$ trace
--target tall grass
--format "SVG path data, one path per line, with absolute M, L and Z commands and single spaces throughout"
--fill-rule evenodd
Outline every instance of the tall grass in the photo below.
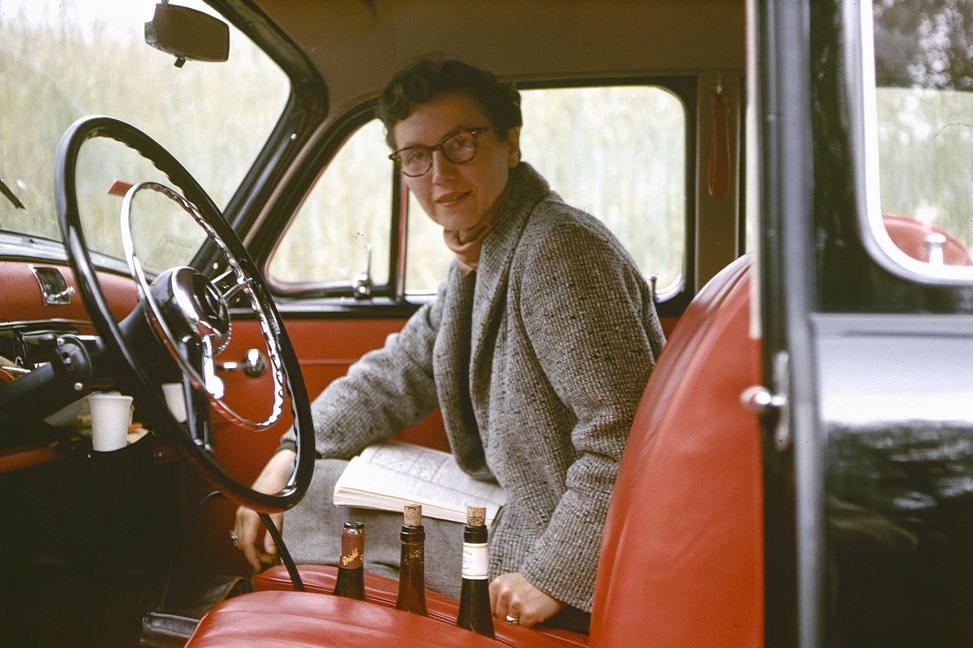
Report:
M 147 12 L 129 25 L 81 24 L 75 3 L 54 2 L 45 11 L 34 5 L 30 12 L 3 11 L 0 30 L 0 175 L 27 208 L 21 211 L 5 200 L 0 200 L 0 227 L 60 240 L 54 205 L 53 169 L 55 153 L 62 134 L 77 118 L 103 113 L 127 121 L 160 142 L 193 173 L 218 204 L 224 206 L 244 176 L 282 110 L 289 89 L 283 73 L 238 32 L 231 33 L 231 60 L 226 64 L 189 63 L 176 69 L 173 58 L 143 44 L 143 23 L 152 17 L 153 2 L 144 3 Z M 84 146 L 77 172 L 86 240 L 92 249 L 120 257 L 118 216 L 120 199 L 106 193 L 116 180 L 133 183 L 162 177 L 111 140 L 98 140 Z M 168 219 L 157 218 L 148 243 L 162 243 L 172 236 L 193 236 Z
M 878 118 L 881 196 L 882 212 L 906 215 L 942 228 L 959 239 L 969 248 L 973 242 L 973 92 L 903 88 L 883 88 L 878 93 Z
M 520 141 L 524 160 L 532 164 L 568 202 L 603 220 L 625 245 L 646 275 L 658 273 L 660 286 L 667 286 L 680 278 L 685 257 L 685 138 L 687 114 L 679 99 L 663 88 L 647 86 L 525 91 L 523 95 L 524 125 Z M 375 120 L 353 135 L 327 168 L 286 235 L 271 264 L 269 273 L 280 282 L 346 281 L 362 269 L 368 244 L 373 248 L 373 276 L 380 281 L 388 277 L 389 216 L 392 168 L 381 127 Z M 415 199 L 410 201 L 408 231 L 407 290 L 421 292 L 433 290 L 444 275 L 452 254 L 444 246 L 440 228 L 425 216 Z M 303 265 L 289 262 L 293 257 L 307 260 Z
M 142 25 L 151 10 L 120 33 L 104 24 L 81 24 L 73 14 L 75 3 L 52 2 L 51 9 L 27 14 L 4 8 L 0 22 L 0 176 L 28 209 L 20 210 L 0 199 L 0 227 L 59 240 L 53 197 L 54 156 L 61 134 L 75 119 L 88 114 L 108 114 L 130 122 L 158 140 L 189 168 L 220 206 L 227 204 L 280 113 L 289 88 L 282 72 L 235 30 L 231 36 L 231 60 L 225 64 L 188 63 L 179 70 L 170 57 L 143 44 Z M 567 201 L 604 220 L 626 246 L 646 274 L 657 274 L 663 287 L 679 279 L 685 262 L 685 129 L 687 116 L 676 98 L 661 88 L 639 87 L 524 92 L 523 158 L 535 166 Z M 882 208 L 938 225 L 970 245 L 973 232 L 973 94 L 884 89 L 879 106 Z M 271 276 L 284 283 L 347 281 L 364 267 L 367 246 L 373 247 L 372 274 L 379 282 L 389 275 L 391 168 L 380 127 L 374 122 L 355 135 L 330 163 L 294 221 L 270 267 Z M 114 181 L 163 180 L 158 173 L 109 140 L 87 146 L 78 171 L 87 238 L 91 248 L 120 257 L 117 197 L 105 194 Z M 413 202 L 409 225 L 407 284 L 413 290 L 432 290 L 442 277 L 450 258 L 437 229 Z M 144 256 L 164 265 L 184 261 L 200 236 L 186 218 L 146 208 L 139 230 L 146 243 Z

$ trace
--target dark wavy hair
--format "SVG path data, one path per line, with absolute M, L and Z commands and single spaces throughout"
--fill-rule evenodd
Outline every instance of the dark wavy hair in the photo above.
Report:
M 500 83 L 492 73 L 459 61 L 423 59 L 397 72 L 382 92 L 377 109 L 377 115 L 385 125 L 386 139 L 391 149 L 395 147 L 393 129 L 396 124 L 410 115 L 416 106 L 424 104 L 441 95 L 457 92 L 465 94 L 475 101 L 490 121 L 492 126 L 504 129 L 519 128 L 522 124 L 520 94 L 512 84 Z M 505 133 L 497 132 L 501 138 L 506 137 Z

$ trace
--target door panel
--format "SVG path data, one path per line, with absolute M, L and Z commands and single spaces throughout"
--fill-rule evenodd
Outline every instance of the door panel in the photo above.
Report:
M 285 326 L 299 360 L 309 397 L 313 399 L 333 380 L 344 375 L 352 363 L 370 350 L 381 347 L 388 335 L 399 330 L 405 323 L 404 319 L 302 319 L 287 319 Z M 247 481 L 254 480 L 265 462 L 278 446 L 280 437 L 290 426 L 293 420 L 288 408 L 281 421 L 269 429 L 256 432 L 242 432 L 223 419 L 214 423 L 214 436 L 217 455 L 227 470 Z M 250 414 L 255 419 L 264 419 L 273 401 L 269 377 L 249 378 L 241 372 L 223 373 L 229 401 L 245 415 Z M 262 338 L 255 321 L 243 321 L 235 324 L 231 343 L 220 357 L 225 361 L 238 361 L 249 348 L 263 349 Z M 403 439 L 448 450 L 440 418 L 437 411 L 416 427 L 398 436 Z

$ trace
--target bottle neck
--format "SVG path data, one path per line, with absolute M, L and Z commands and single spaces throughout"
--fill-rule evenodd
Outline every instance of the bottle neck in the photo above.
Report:
M 341 552 L 339 564 L 339 569 L 355 570 L 363 568 L 363 557 L 364 535 L 363 531 L 359 528 L 351 528 L 347 527 L 342 531 L 341 544 Z
M 413 526 L 403 525 L 401 531 L 400 538 L 402 543 L 408 543 L 412 544 L 417 543 L 423 543 L 425 539 L 424 526 Z
M 425 534 L 422 526 L 403 525 L 400 536 L 401 540 L 401 554 L 399 578 L 399 589 L 396 605 L 398 609 L 422 615 L 427 615 L 425 599 L 424 576 L 424 540 Z
M 400 572 L 404 572 L 409 570 L 422 569 L 424 561 L 424 544 L 425 534 L 422 526 L 415 527 L 403 526 L 400 536 L 401 542 Z
M 484 581 L 488 580 L 489 562 L 486 527 L 481 526 L 472 527 L 467 526 L 464 532 L 462 571 L 462 579 L 473 581 Z
M 488 532 L 486 526 L 474 526 L 466 525 L 464 529 L 464 542 L 477 543 L 486 543 L 488 540 Z

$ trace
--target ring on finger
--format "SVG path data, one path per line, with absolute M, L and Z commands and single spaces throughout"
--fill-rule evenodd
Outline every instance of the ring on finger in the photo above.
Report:
M 511 615 L 507 614 L 505 618 L 505 620 L 509 623 L 514 624 L 518 624 L 519 622 L 519 618 Z

